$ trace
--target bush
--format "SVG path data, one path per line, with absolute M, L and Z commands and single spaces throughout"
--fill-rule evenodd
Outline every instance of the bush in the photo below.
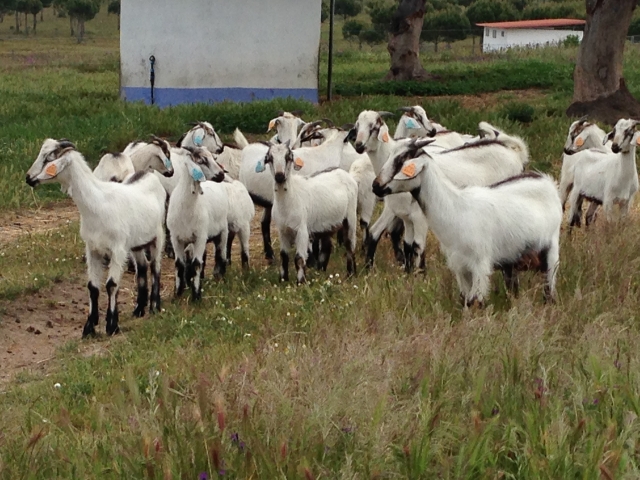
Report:
M 356 20 L 349 20 L 344 23 L 342 28 L 343 38 L 347 39 L 358 38 L 362 31 L 366 30 L 366 26 L 363 22 Z
M 504 116 L 510 120 L 515 122 L 526 123 L 530 123 L 534 120 L 535 109 L 530 105 L 525 103 L 515 102 L 511 102 L 504 107 L 501 112 Z
M 360 42 L 364 42 L 372 45 L 377 44 L 384 43 L 387 39 L 387 33 L 383 31 L 380 31 L 376 29 L 365 29 L 359 35 Z
M 570 36 L 566 37 L 562 43 L 564 47 L 576 47 L 580 45 L 580 38 L 576 35 L 568 35 Z
M 335 15 L 342 15 L 345 21 L 349 17 L 355 17 L 362 11 L 363 7 L 361 0 L 335 0 Z
M 373 81 L 359 81 L 351 83 L 337 83 L 335 87 L 336 94 L 347 96 L 380 95 L 419 96 L 464 95 L 505 90 L 513 90 L 535 88 L 572 88 L 572 66 L 569 64 L 561 66 L 555 63 L 531 59 L 515 62 L 503 61 L 462 71 L 437 71 L 439 80 L 386 82 L 377 80 Z

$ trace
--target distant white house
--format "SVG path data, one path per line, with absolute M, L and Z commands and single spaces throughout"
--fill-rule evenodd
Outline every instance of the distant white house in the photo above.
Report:
M 124 100 L 152 102 L 161 107 L 184 103 L 232 101 L 249 101 L 289 96 L 318 102 L 318 58 L 320 35 L 321 2 L 317 0 L 180 0 L 122 0 L 121 5 L 120 55 L 121 59 L 121 95 Z M 153 66 L 154 81 L 152 98 L 151 75 Z
M 582 40 L 585 21 L 577 19 L 544 19 L 542 20 L 532 20 L 490 23 L 477 23 L 478 26 L 484 27 L 483 38 L 483 52 L 489 52 L 502 50 L 515 47 L 536 47 L 561 44 L 568 36 L 577 36 L 580 41 Z

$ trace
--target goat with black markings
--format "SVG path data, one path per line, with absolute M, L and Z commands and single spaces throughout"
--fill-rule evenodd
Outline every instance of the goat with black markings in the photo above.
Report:
M 147 281 L 148 262 L 145 252 L 146 248 L 150 251 L 152 280 L 150 306 L 151 312 L 160 310 L 160 281 L 161 255 L 164 238 L 163 223 L 165 212 L 165 192 L 158 180 L 144 171 L 136 173 L 123 183 L 100 181 L 93 173 L 82 156 L 70 141 L 46 139 L 36 160 L 27 173 L 26 182 L 33 187 L 41 183 L 58 182 L 64 187 L 72 189 L 74 202 L 80 213 L 80 234 L 86 245 L 86 258 L 89 278 L 90 312 L 83 330 L 83 337 L 94 334 L 98 319 L 98 297 L 104 271 L 103 261 L 108 258 L 109 268 L 106 289 L 108 297 L 108 307 L 106 317 L 106 333 L 112 335 L 119 332 L 119 320 L 117 300 L 119 285 L 128 253 L 132 252 L 137 265 L 136 270 L 138 293 L 134 316 L 143 316 L 149 300 Z
M 478 302 L 482 305 L 489 290 L 489 280 L 493 269 L 502 269 L 508 287 L 517 291 L 517 279 L 515 275 L 518 270 L 535 269 L 546 274 L 545 299 L 554 301 L 556 277 L 559 261 L 559 240 L 562 212 L 556 185 L 551 177 L 531 172 L 509 178 L 488 187 L 473 186 L 461 189 L 451 184 L 438 163 L 422 149 L 430 140 L 405 139 L 398 142 L 389 158 L 373 184 L 374 191 L 380 196 L 409 191 L 417 201 L 424 213 L 447 258 L 448 265 L 455 275 L 466 307 Z
M 301 168 L 294 161 L 294 154 L 286 143 L 270 146 L 263 161 L 269 167 L 274 184 L 274 194 L 273 215 L 276 225 L 281 248 L 281 281 L 288 281 L 289 249 L 294 245 L 296 250 L 295 262 L 298 284 L 306 282 L 305 269 L 311 236 L 321 238 L 321 249 L 319 262 L 322 269 L 326 270 L 332 247 L 331 237 L 338 229 L 343 228 L 347 261 L 347 271 L 349 275 L 355 274 L 356 270 L 354 250 L 356 238 L 357 185 L 351 176 L 345 171 L 335 167 L 306 177 L 293 174 L 293 170 Z
M 597 205 L 602 205 L 608 222 L 613 220 L 613 210 L 614 204 L 618 204 L 623 217 L 628 214 L 639 185 L 635 156 L 636 148 L 640 141 L 640 133 L 636 129 L 639 121 L 630 119 L 620 119 L 609 134 L 603 139 L 603 143 L 611 141 L 611 153 L 603 152 L 597 152 L 591 149 L 591 158 L 576 163 L 573 174 L 574 178 L 569 197 L 569 208 L 570 226 L 581 226 L 582 202 L 586 199 Z M 593 222 L 595 210 L 590 208 L 586 220 L 587 225 Z

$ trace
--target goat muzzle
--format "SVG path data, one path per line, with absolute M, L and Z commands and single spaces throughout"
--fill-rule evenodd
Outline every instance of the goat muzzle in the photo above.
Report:
M 611 149 L 613 153 L 620 153 L 621 151 L 621 147 L 617 144 L 613 143 L 615 144 L 612 144 Z
M 429 133 L 428 137 L 435 137 L 437 133 L 437 131 L 434 127 Z
M 27 173 L 26 178 L 26 182 L 29 186 L 34 187 L 38 185 L 39 184 L 39 180 L 36 178 L 32 179 Z
M 212 180 L 217 183 L 221 183 L 224 179 L 225 177 L 225 173 L 222 171 L 212 177 Z
M 566 148 L 563 150 L 564 154 L 569 155 L 573 155 L 575 152 L 572 150 L 568 148 Z
M 173 169 L 172 171 L 167 171 L 163 173 L 163 176 L 169 178 L 173 176 L 174 172 Z
M 372 190 L 375 195 L 379 197 L 383 197 L 391 193 L 390 189 L 387 187 L 383 187 L 377 179 L 373 182 L 372 186 Z
M 281 184 L 285 183 L 286 179 L 285 174 L 281 172 L 276 172 L 274 178 L 275 176 L 275 179 L 276 183 Z
M 355 149 L 358 154 L 363 154 L 365 151 L 365 145 L 361 142 L 356 142 L 354 146 Z

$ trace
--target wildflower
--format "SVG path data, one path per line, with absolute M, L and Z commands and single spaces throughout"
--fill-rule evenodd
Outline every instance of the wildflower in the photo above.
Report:
M 620 370 L 622 365 L 621 364 L 621 363 L 617 358 L 614 362 L 614 367 L 619 370 Z
M 209 476 L 207 472 L 201 472 L 198 476 L 198 480 L 209 480 Z
M 61 384 L 59 383 L 55 383 L 54 386 L 54 388 L 59 389 L 61 388 Z
M 236 432 L 235 432 L 231 434 L 230 437 L 232 443 L 238 443 L 239 441 L 239 434 Z
M 498 407 L 496 406 L 494 406 L 491 412 L 491 415 L 494 416 L 498 414 L 499 414 L 500 411 Z

